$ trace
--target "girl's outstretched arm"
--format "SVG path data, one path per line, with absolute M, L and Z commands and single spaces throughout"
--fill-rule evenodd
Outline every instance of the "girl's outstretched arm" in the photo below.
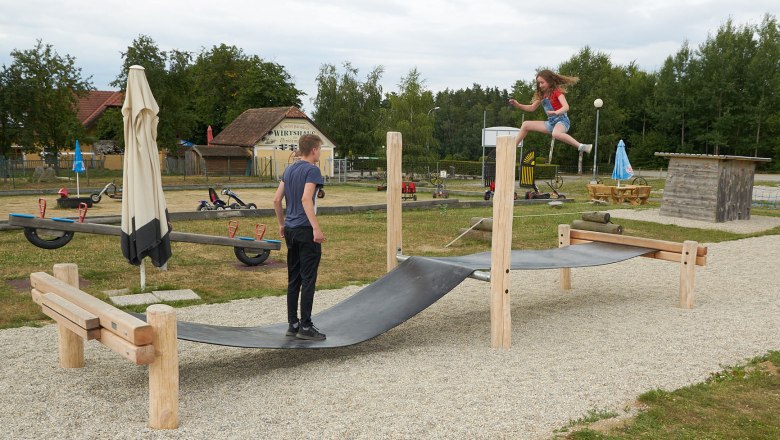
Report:
M 536 110 L 539 106 L 541 101 L 539 100 L 535 100 L 530 104 L 520 104 L 517 100 L 513 99 L 509 99 L 508 101 L 510 105 L 526 112 L 532 112 Z

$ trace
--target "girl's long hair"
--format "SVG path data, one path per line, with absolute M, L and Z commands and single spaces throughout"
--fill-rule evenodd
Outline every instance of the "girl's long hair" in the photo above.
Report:
M 545 95 L 549 95 L 554 90 L 558 89 L 562 92 L 565 92 L 567 86 L 575 84 L 579 81 L 579 77 L 572 77 L 558 74 L 548 69 L 546 69 L 538 72 L 535 78 L 541 77 L 548 83 L 549 87 L 546 92 L 540 89 L 540 88 L 537 82 L 534 100 L 541 100 Z

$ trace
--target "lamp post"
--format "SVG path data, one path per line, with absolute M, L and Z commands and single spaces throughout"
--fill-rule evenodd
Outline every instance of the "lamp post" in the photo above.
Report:
M 427 112 L 427 117 L 430 117 L 431 113 L 441 108 L 438 106 L 436 106 L 432 108 Z M 426 139 L 426 154 L 429 150 L 429 138 L 433 136 L 432 135 L 427 138 Z
M 599 98 L 594 100 L 594 106 L 596 109 L 596 126 L 595 130 L 594 151 L 594 159 L 593 174 L 593 178 L 591 183 L 597 183 L 597 168 L 598 146 L 599 118 L 600 109 L 603 105 L 603 100 Z

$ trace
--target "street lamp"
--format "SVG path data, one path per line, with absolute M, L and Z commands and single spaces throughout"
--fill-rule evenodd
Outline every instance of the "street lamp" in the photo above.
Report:
M 593 174 L 593 178 L 591 183 L 597 183 L 597 164 L 598 142 L 599 118 L 599 113 L 600 109 L 603 105 L 603 100 L 599 98 L 594 100 L 594 106 L 596 109 L 596 124 L 594 146 L 594 159 Z
M 441 108 L 438 106 L 436 106 L 432 108 L 427 112 L 427 117 L 430 117 L 431 113 Z M 429 150 L 429 140 L 427 137 L 426 142 L 426 154 Z

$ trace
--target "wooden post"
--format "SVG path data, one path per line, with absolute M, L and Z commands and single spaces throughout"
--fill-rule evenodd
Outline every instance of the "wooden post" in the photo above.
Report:
M 147 319 L 154 332 L 153 342 L 156 357 L 153 363 L 149 365 L 149 424 L 152 429 L 176 429 L 178 425 L 179 373 L 177 346 L 177 328 L 175 311 L 171 306 L 160 304 L 155 304 L 147 307 Z
M 695 241 L 684 241 L 681 256 L 680 293 L 680 307 L 687 309 L 693 308 L 694 300 L 694 287 L 695 271 L 698 243 Z
M 559 248 L 569 246 L 571 243 L 570 230 L 571 232 L 571 226 L 566 224 L 560 224 L 558 228 L 559 240 Z M 561 290 L 571 290 L 571 268 L 561 268 L 560 271 L 560 286 Z
M 76 333 L 68 329 L 63 323 L 57 323 L 58 335 L 59 359 L 60 368 L 80 368 L 84 367 L 84 340 Z M 76 288 L 79 288 L 79 279 L 77 264 L 67 263 L 53 265 L 53 273 L 56 278 Z
M 387 132 L 386 156 L 387 160 L 387 271 L 389 272 L 397 266 L 396 254 L 402 251 L 402 210 L 401 195 L 402 173 L 402 134 L 399 132 Z
M 514 194 L 514 184 L 516 157 L 516 147 L 511 136 L 501 136 L 497 138 L 495 191 L 493 199 L 493 222 L 491 264 L 491 300 L 490 305 L 491 327 L 491 347 L 496 348 L 510 349 L 511 345 L 511 314 L 509 289 L 510 279 Z

